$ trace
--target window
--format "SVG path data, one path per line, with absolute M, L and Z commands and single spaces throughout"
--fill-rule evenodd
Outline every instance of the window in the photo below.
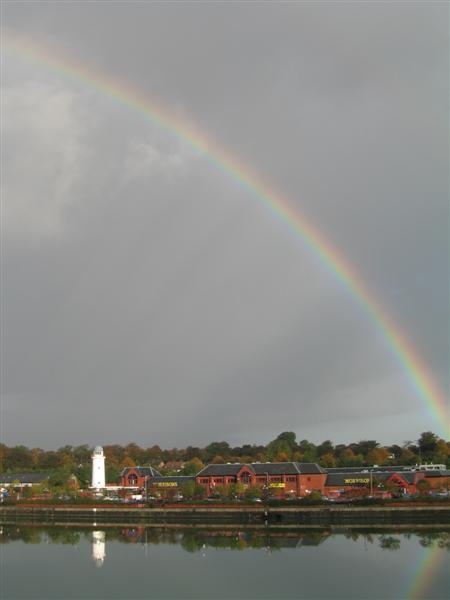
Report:
M 240 477 L 242 483 L 244 484 L 248 484 L 250 481 L 250 474 L 247 472 L 243 472 Z
M 201 484 L 206 484 L 206 486 L 209 482 L 209 478 L 201 478 L 200 481 Z
M 128 484 L 132 486 L 138 485 L 137 484 L 137 476 L 134 474 L 132 474 L 128 476 Z
M 286 479 L 286 481 L 290 482 L 294 482 L 296 481 L 296 477 L 294 476 L 287 476 Z
M 271 478 L 270 476 L 270 481 L 273 482 L 281 482 L 282 480 L 281 476 L 272 476 Z

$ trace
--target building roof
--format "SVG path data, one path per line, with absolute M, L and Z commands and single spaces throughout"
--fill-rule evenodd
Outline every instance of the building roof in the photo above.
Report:
M 49 474 L 40 472 L 27 472 L 23 473 L 8 473 L 0 474 L 0 484 L 9 484 L 18 481 L 23 484 L 28 483 L 33 483 L 37 484 L 42 482 L 49 478 Z
M 390 477 L 394 477 L 396 475 L 405 481 L 410 484 L 412 484 L 416 483 L 419 478 L 417 477 L 418 473 L 414 471 L 403 471 L 405 472 L 387 473 L 386 479 Z M 377 476 L 378 478 L 378 473 Z
M 252 463 L 253 471 L 258 475 L 266 475 L 264 474 L 273 475 L 288 475 L 293 474 L 297 475 L 301 473 L 298 468 L 297 463 L 293 462 L 277 462 L 273 463 Z
M 212 464 L 208 465 L 197 474 L 197 476 L 235 476 L 244 466 L 252 473 L 258 475 L 289 475 L 312 474 L 317 474 L 326 473 L 325 469 L 315 463 L 281 462 L 267 462 L 265 463 L 253 463 L 249 464 L 241 463 L 234 463 Z
M 134 470 L 138 472 L 139 476 L 157 477 L 161 477 L 161 473 L 155 469 L 151 466 L 144 467 L 138 466 L 134 467 L 125 467 L 122 471 L 120 475 L 122 477 L 123 477 L 130 471 Z
M 299 469 L 300 473 L 305 474 L 325 474 L 327 471 L 322 467 L 316 463 L 307 463 L 299 462 L 301 463 L 296 463 Z
M 325 468 L 326 472 L 331 473 L 369 473 L 370 471 L 375 472 L 397 472 L 410 471 L 414 469 L 410 466 L 360 466 L 356 467 L 341 467 Z
M 223 463 L 219 464 L 210 464 L 203 468 L 196 476 L 236 476 L 239 471 L 245 466 L 250 472 L 254 473 L 254 470 L 250 464 L 240 463 Z

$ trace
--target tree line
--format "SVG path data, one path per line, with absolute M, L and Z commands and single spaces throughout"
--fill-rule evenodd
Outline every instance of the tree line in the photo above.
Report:
M 141 466 L 152 465 L 164 474 L 194 475 L 206 464 L 213 463 L 238 462 L 242 463 L 276 461 L 315 462 L 326 468 L 349 466 L 393 465 L 397 464 L 410 465 L 425 463 L 445 464 L 450 468 L 450 442 L 446 441 L 430 431 L 423 432 L 416 441 L 407 441 L 402 444 L 383 445 L 374 440 L 363 440 L 347 444 L 335 444 L 328 439 L 317 445 L 305 439 L 297 441 L 295 432 L 286 431 L 281 433 L 266 445 L 245 444 L 241 446 L 232 447 L 225 441 L 211 443 L 204 447 L 189 446 L 183 449 L 174 448 L 163 450 L 157 445 L 142 447 L 134 443 L 123 445 L 113 444 L 104 446 L 106 461 L 108 482 L 116 481 L 123 468 L 137 465 Z M 70 472 L 75 474 L 81 482 L 89 481 L 92 447 L 86 444 L 77 446 L 66 445 L 56 450 L 44 450 L 40 448 L 31 448 L 21 445 L 10 447 L 0 443 L 0 473 L 11 473 L 25 471 Z

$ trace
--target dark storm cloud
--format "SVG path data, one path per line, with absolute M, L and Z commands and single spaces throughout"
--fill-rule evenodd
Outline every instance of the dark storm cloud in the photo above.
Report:
M 214 438 L 260 442 L 275 436 L 281 430 L 294 429 L 300 437 L 351 439 L 375 435 L 373 422 L 381 428 L 376 437 L 399 440 L 434 427 L 405 375 L 357 302 L 295 237 L 250 195 L 188 146 L 90 88 L 31 63 L 6 49 L 4 56 L 4 157 L 6 351 L 3 413 L 8 441 L 44 446 L 83 442 L 134 441 L 165 446 L 207 442 Z M 448 387 L 448 55 L 447 6 L 436 4 L 239 4 L 53 3 L 6 3 L 3 27 L 20 37 L 32 39 L 148 94 L 180 117 L 191 120 L 274 184 L 342 250 L 369 287 L 417 347 L 442 387 Z

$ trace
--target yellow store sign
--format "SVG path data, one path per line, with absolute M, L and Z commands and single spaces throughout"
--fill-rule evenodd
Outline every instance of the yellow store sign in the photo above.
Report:
M 269 487 L 272 488 L 283 488 L 285 487 L 285 483 L 269 483 Z
M 370 482 L 370 479 L 368 478 L 351 478 L 347 479 L 344 479 L 344 483 L 347 484 L 366 484 Z
M 156 482 L 154 485 L 157 487 L 176 487 L 178 486 L 177 482 Z

